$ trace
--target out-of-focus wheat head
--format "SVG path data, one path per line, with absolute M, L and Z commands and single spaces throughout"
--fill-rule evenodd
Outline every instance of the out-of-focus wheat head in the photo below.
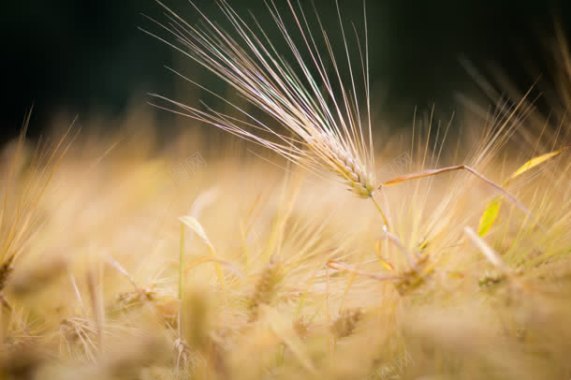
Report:
M 310 22 L 300 4 L 286 1 L 296 28 L 288 28 L 273 0 L 267 2 L 268 9 L 293 59 L 293 63 L 289 63 L 254 17 L 246 22 L 225 0 L 218 1 L 220 9 L 231 25 L 231 30 L 224 30 L 195 7 L 202 17 L 200 26 L 191 25 L 165 6 L 167 23 L 158 23 L 170 36 L 164 38 L 156 36 L 208 69 L 226 82 L 252 105 L 263 111 L 282 127 L 281 131 L 217 95 L 222 100 L 239 112 L 241 119 L 208 108 L 204 109 L 155 95 L 157 99 L 165 101 L 178 112 L 264 146 L 296 163 L 313 169 L 325 168 L 339 176 L 354 193 L 361 197 L 370 197 L 375 187 L 373 141 L 371 133 L 367 39 L 366 29 L 361 39 L 355 31 L 355 49 L 350 51 L 338 4 L 339 23 L 344 45 L 344 55 L 336 56 L 316 11 L 315 16 L 320 29 L 317 37 L 309 26 Z M 349 85 L 345 84 L 339 67 L 346 67 L 350 78 Z M 360 58 L 356 68 L 352 55 Z M 326 48 L 326 55 L 321 52 L 319 46 Z M 209 92 L 203 85 L 194 84 Z M 294 31 L 299 35 L 294 42 Z

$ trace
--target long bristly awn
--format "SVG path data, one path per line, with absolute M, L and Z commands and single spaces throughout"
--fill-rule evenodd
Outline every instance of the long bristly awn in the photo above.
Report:
M 181 77 L 214 97 L 238 113 L 242 118 L 222 113 L 205 104 L 195 106 L 182 103 L 157 94 L 151 94 L 157 107 L 169 110 L 223 130 L 269 149 L 298 165 L 319 173 L 323 169 L 336 175 L 356 196 L 372 200 L 382 219 L 385 229 L 389 229 L 389 218 L 374 194 L 381 189 L 409 181 L 438 175 L 454 171 L 466 171 L 489 185 L 522 210 L 528 212 L 514 196 L 470 166 L 457 165 L 399 176 L 378 185 L 375 179 L 371 113 L 368 40 L 365 2 L 363 8 L 365 34 L 360 37 L 354 25 L 355 48 L 351 50 L 338 2 L 335 1 L 344 54 L 337 56 L 318 12 L 314 9 L 317 33 L 312 30 L 311 23 L 299 1 L 284 0 L 295 28 L 289 29 L 274 0 L 266 0 L 265 5 L 287 48 L 281 51 L 253 15 L 248 21 L 238 14 L 226 0 L 217 0 L 218 7 L 231 26 L 228 30 L 218 25 L 190 0 L 190 4 L 200 17 L 199 25 L 192 25 L 160 1 L 167 21 L 163 23 L 150 18 L 167 36 L 141 29 L 196 62 L 224 81 L 249 103 L 271 118 L 281 130 L 194 81 L 176 72 Z M 358 52 L 358 65 L 354 64 L 354 49 Z M 343 67 L 347 70 L 348 81 L 341 73 Z

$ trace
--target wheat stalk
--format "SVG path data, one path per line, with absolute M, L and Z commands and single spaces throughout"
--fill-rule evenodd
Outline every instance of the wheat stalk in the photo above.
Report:
M 296 26 L 292 32 L 288 29 L 273 0 L 265 3 L 293 59 L 293 65 L 281 55 L 267 33 L 253 17 L 251 21 L 246 21 L 224 0 L 219 0 L 218 5 L 232 27 L 229 32 L 218 26 L 193 4 L 202 19 L 199 26 L 192 26 L 163 4 L 168 20 L 166 24 L 156 23 L 170 35 L 164 38 L 148 32 L 183 53 L 221 78 L 251 104 L 269 116 L 283 128 L 280 132 L 241 108 L 214 94 L 203 86 L 177 74 L 228 104 L 242 115 L 242 119 L 218 112 L 207 106 L 205 110 L 153 94 L 156 99 L 168 102 L 166 106 L 160 106 L 222 129 L 230 133 L 268 148 L 295 163 L 317 171 L 324 168 L 338 176 L 353 193 L 364 198 L 370 198 L 375 190 L 374 163 L 370 116 L 367 33 L 363 49 L 359 36 L 355 33 L 360 62 L 360 69 L 355 71 L 338 5 L 337 8 L 345 53 L 343 60 L 338 60 L 317 13 L 316 17 L 320 32 L 319 42 L 326 47 L 326 55 L 318 50 L 318 38 L 310 28 L 308 19 L 301 6 L 286 0 L 292 19 Z M 348 87 L 341 76 L 340 65 L 348 67 L 350 82 Z M 366 106 L 366 116 L 362 118 L 360 106 L 364 102 Z M 294 30 L 303 43 L 297 45 L 294 40 Z M 328 74 L 326 60 L 330 61 L 333 74 Z M 363 81 L 357 84 L 357 78 Z

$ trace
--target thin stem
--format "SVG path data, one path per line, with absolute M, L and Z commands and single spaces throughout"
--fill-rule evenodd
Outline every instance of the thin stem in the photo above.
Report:
M 178 321 L 179 337 L 183 336 L 182 335 L 182 306 L 183 302 L 184 282 L 184 257 L 185 247 L 185 231 L 184 224 L 181 223 L 180 230 L 179 253 L 178 290 L 179 308 L 178 317 L 177 315 Z
M 388 219 L 381 206 L 377 200 L 375 198 L 373 194 L 372 193 L 370 197 L 376 208 L 381 216 L 381 217 L 383 221 L 385 227 L 386 225 L 387 230 L 390 229 Z

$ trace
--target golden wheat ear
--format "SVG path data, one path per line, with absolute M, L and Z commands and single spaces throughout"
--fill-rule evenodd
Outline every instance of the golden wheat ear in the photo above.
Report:
M 233 135 L 273 151 L 291 162 L 319 173 L 325 170 L 336 175 L 357 197 L 370 198 L 375 190 L 374 157 L 371 118 L 366 9 L 363 3 L 364 34 L 354 29 L 354 43 L 350 43 L 339 5 L 335 2 L 342 45 L 337 55 L 318 13 L 308 14 L 300 2 L 285 0 L 284 5 L 287 11 L 282 14 L 274 0 L 265 1 L 266 9 L 273 22 L 278 41 L 285 44 L 285 50 L 279 50 L 276 42 L 253 16 L 246 19 L 239 15 L 226 0 L 220 0 L 216 3 L 228 23 L 226 30 L 222 28 L 190 2 L 200 17 L 200 21 L 194 26 L 159 1 L 165 12 L 166 23 L 148 19 L 159 28 L 158 33 L 143 31 L 165 43 L 217 76 L 242 98 L 251 108 L 261 111 L 271 122 L 255 116 L 249 109 L 231 102 L 221 95 L 175 72 L 179 76 L 217 99 L 232 111 L 231 115 L 220 112 L 206 104 L 189 105 L 158 95 L 153 95 L 154 99 L 164 104 L 163 108 L 223 130 Z M 348 76 L 341 75 L 346 67 Z
M 526 214 L 529 216 L 530 212 L 520 201 L 501 186 L 488 178 L 470 166 L 464 165 L 455 165 L 437 169 L 428 169 L 423 171 L 417 172 L 395 177 L 382 183 L 377 189 L 378 190 L 384 187 L 394 186 L 408 181 L 430 177 L 455 171 L 464 170 L 480 179 L 507 198 L 512 203 Z

